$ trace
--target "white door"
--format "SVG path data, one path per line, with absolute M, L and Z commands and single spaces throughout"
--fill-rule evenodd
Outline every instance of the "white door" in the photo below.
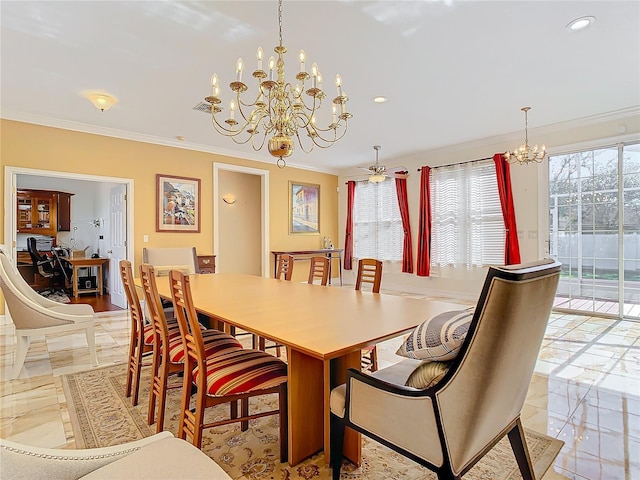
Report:
M 109 247 L 107 252 L 109 257 L 109 280 L 111 303 L 123 309 L 127 309 L 127 303 L 122 283 L 119 272 L 119 261 L 127 258 L 126 237 L 126 185 L 122 184 L 111 189 L 110 196 L 110 240 Z

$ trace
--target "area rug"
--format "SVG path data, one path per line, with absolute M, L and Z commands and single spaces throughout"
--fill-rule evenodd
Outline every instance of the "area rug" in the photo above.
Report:
M 70 299 L 64 290 L 56 290 L 48 289 L 43 291 L 37 292 L 41 295 L 53 301 L 60 303 L 70 303 Z
M 124 386 L 126 378 L 126 364 L 119 364 L 64 376 L 63 385 L 74 433 L 77 448 L 91 448 L 122 444 L 155 434 L 155 425 L 149 426 L 146 421 L 150 378 L 150 367 L 143 368 L 139 406 L 133 407 L 129 398 L 124 397 Z M 331 479 L 331 470 L 325 466 L 323 454 L 319 454 L 294 467 L 279 462 L 277 416 L 270 416 L 251 421 L 249 430 L 241 433 L 238 423 L 205 430 L 202 450 L 219 464 L 233 479 L 284 479 Z M 362 465 L 358 468 L 347 462 L 342 470 L 342 478 L 351 480 L 372 479 L 436 479 L 435 474 L 364 436 Z M 509 443 L 506 437 L 465 476 L 465 480 L 513 480 L 521 478 Z M 563 442 L 527 429 L 526 436 L 537 478 L 541 478 L 559 452 Z M 179 387 L 168 392 L 165 428 L 176 435 L 181 395 Z M 274 395 L 252 400 L 251 408 L 269 408 L 269 404 L 278 401 Z M 227 418 L 229 407 L 219 406 L 207 410 L 207 422 L 212 417 Z

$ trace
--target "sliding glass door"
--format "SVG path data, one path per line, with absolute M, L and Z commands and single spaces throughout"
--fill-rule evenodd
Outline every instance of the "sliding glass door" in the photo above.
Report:
M 549 156 L 550 252 L 552 257 L 557 258 L 563 265 L 555 306 L 559 308 L 614 316 L 640 318 L 640 144 L 635 143 L 553 156 Z

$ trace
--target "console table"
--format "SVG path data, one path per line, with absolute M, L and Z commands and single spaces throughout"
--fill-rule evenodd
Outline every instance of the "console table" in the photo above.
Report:
M 77 297 L 79 293 L 96 293 L 99 295 L 103 295 L 103 274 L 102 272 L 103 264 L 110 260 L 107 258 L 72 258 L 60 257 L 61 260 L 67 262 L 72 268 L 73 274 L 72 278 L 73 296 Z M 78 270 L 81 268 L 93 268 L 93 267 L 97 268 L 96 286 L 94 289 L 92 285 L 86 285 L 79 288 L 78 284 L 79 280 Z
M 302 259 L 308 259 L 314 256 L 326 256 L 329 260 L 329 284 L 331 284 L 331 275 L 332 259 L 337 257 L 339 265 L 339 275 L 340 285 L 343 286 L 342 259 L 344 249 L 319 249 L 317 250 L 284 251 L 271 251 L 274 257 L 274 278 L 277 274 L 277 268 L 279 256 L 285 254 L 291 255 L 295 260 Z

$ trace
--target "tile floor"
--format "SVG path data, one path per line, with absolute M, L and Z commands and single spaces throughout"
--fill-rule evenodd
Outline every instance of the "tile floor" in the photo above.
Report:
M 566 443 L 552 468 L 543 479 L 640 480 L 640 322 L 564 314 L 552 314 L 523 412 L 523 421 L 526 427 L 561 439 Z M 61 375 L 91 368 L 84 335 L 48 336 L 32 342 L 22 374 L 15 380 L 7 380 L 15 343 L 12 325 L 0 325 L 0 437 L 23 443 L 47 447 L 74 448 L 74 440 L 61 384 Z M 129 330 L 128 318 L 124 313 L 97 314 L 96 340 L 100 365 L 126 361 Z M 399 338 L 379 345 L 380 366 L 398 360 L 394 353 L 400 342 Z

